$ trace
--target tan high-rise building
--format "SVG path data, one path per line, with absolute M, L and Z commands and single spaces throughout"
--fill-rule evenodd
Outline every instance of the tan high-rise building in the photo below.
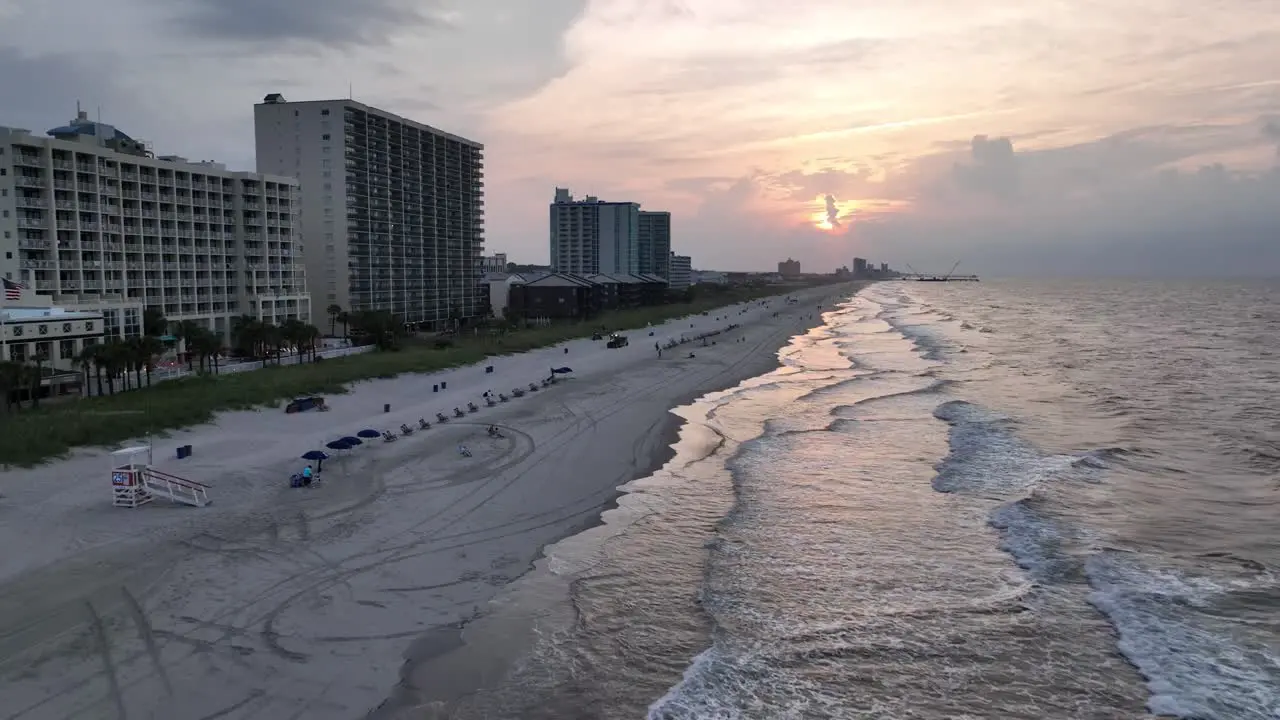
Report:
M 257 170 L 298 177 L 301 195 L 300 225 L 308 240 L 307 270 L 317 306 L 335 304 L 349 311 L 388 310 L 405 322 L 435 328 L 479 315 L 482 304 L 479 291 L 483 245 L 483 148 L 481 144 L 349 99 L 291 102 L 274 93 L 254 107 Z

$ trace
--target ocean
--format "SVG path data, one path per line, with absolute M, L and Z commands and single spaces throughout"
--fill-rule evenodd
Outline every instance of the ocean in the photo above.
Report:
M 981 282 L 977 283 L 883 282 L 867 287 L 781 351 L 778 370 L 674 411 L 685 419 L 674 457 L 662 470 L 630 484 L 602 525 L 550 547 L 536 570 L 509 588 L 492 610 L 532 619 L 538 633 L 514 671 L 454 713 L 455 718 L 801 719 L 848 718 L 1137 718 L 1156 716 L 1201 720 L 1280 719 L 1280 309 L 1280 284 L 1131 281 Z

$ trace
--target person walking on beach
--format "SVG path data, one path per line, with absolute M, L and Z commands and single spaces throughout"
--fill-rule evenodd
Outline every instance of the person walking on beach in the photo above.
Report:
M 302 475 L 303 485 L 308 486 L 312 484 L 313 480 L 313 471 L 312 466 L 309 464 L 303 468 Z
M 659 342 L 655 342 L 655 349 L 657 353 L 658 358 L 661 358 L 662 352 L 661 346 L 660 346 Z

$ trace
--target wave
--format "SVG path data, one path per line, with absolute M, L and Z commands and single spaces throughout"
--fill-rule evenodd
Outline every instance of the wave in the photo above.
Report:
M 941 404 L 934 410 L 934 416 L 950 424 L 949 452 L 935 468 L 937 473 L 932 483 L 935 490 L 948 493 L 971 493 L 994 492 L 1002 494 L 1027 490 L 1073 467 L 1080 458 L 1072 455 L 1044 455 L 1037 448 L 1018 437 L 1012 430 L 1015 423 L 1012 419 L 963 400 L 956 400 Z
M 1083 569 L 1080 563 L 1067 556 L 1063 547 L 1071 532 L 1039 508 L 1037 500 L 1034 496 L 1002 505 L 991 512 L 988 523 L 1001 533 L 1000 548 L 1014 558 L 1017 565 L 1026 571 L 1033 580 L 1043 585 L 1049 585 L 1080 578 Z
M 1146 678 L 1151 695 L 1147 706 L 1152 713 L 1194 720 L 1274 720 L 1280 716 L 1280 653 L 1260 639 L 1252 640 L 1238 619 L 1229 619 L 1216 611 L 1241 593 L 1260 593 L 1266 598 L 1267 614 L 1273 619 L 1280 597 L 1275 578 L 1264 572 L 1237 579 L 1229 585 L 1174 569 L 1149 567 L 1136 554 L 1111 551 L 1094 556 L 1085 565 L 1092 591 L 1088 600 L 1110 620 L 1119 635 L 1118 649 Z

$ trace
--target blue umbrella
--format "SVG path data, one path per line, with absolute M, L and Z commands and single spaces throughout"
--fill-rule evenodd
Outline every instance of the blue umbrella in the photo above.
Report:
M 338 440 L 332 441 L 326 444 L 326 447 L 335 450 L 349 450 L 352 446 L 344 440 L 340 439 Z
M 381 437 L 382 433 L 377 430 L 366 428 L 366 429 L 361 430 L 356 434 L 360 437 L 367 438 L 376 438 Z
M 323 461 L 329 458 L 327 454 L 319 450 L 309 450 L 301 456 L 301 459 L 315 461 L 317 466 L 317 473 L 322 469 Z
M 346 436 L 340 439 L 348 445 L 353 447 L 355 446 L 362 445 L 363 441 L 358 438 L 351 436 Z

